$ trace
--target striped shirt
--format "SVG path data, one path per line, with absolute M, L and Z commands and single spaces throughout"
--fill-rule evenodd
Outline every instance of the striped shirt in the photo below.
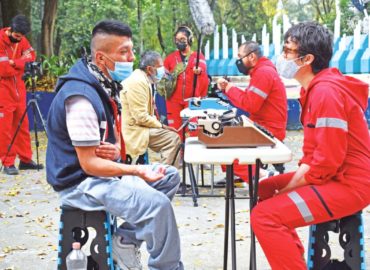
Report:
M 99 123 L 97 115 L 90 101 L 86 98 L 82 96 L 72 96 L 66 100 L 65 104 L 66 114 L 66 119 L 67 129 L 72 142 L 72 146 L 96 146 L 100 145 L 100 134 Z

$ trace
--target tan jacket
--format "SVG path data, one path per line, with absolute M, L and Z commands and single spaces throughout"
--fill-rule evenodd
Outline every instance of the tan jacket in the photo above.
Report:
M 161 128 L 162 124 L 157 119 L 154 112 L 154 103 L 152 93 L 151 83 L 145 72 L 137 68 L 127 79 L 122 82 L 123 89 L 120 93 L 120 97 L 122 105 L 122 131 L 126 146 L 127 153 L 133 157 L 136 157 L 146 152 L 149 142 L 149 128 Z

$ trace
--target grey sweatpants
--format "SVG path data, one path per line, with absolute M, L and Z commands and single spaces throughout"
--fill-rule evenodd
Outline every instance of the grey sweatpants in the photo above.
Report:
M 116 177 L 112 178 L 105 178 L 89 177 L 78 185 L 59 192 L 62 205 L 66 205 L 82 209 L 86 211 L 91 211 L 104 210 L 125 220 L 125 222 L 118 228 L 117 233 L 123 237 L 125 243 L 132 243 L 138 246 L 145 240 L 150 257 L 148 264 L 150 270 L 183 270 L 183 265 L 181 261 L 180 240 L 174 213 L 170 202 L 174 196 L 178 188 L 180 182 L 180 178 L 176 168 L 168 166 L 164 177 L 160 180 L 152 183 L 148 183 L 138 177 L 132 176 L 124 176 L 120 179 Z M 146 165 L 155 171 L 158 164 Z

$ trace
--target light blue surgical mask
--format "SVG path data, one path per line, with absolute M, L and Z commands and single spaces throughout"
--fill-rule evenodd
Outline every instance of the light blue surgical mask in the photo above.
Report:
M 160 66 L 162 67 L 158 67 L 156 70 L 156 73 L 155 78 L 156 82 L 159 82 L 163 77 L 165 73 L 165 69 L 164 66 Z
M 115 63 L 115 67 L 114 71 L 113 71 L 108 68 L 107 69 L 113 81 L 121 82 L 130 76 L 133 71 L 133 62 L 113 62 Z
M 276 65 L 276 66 L 278 74 L 283 77 L 287 79 L 291 79 L 295 77 L 295 76 L 298 71 L 302 66 L 297 65 L 295 62 L 297 60 L 303 57 L 299 57 L 294 59 L 289 60 L 285 59 L 281 54 L 277 60 Z

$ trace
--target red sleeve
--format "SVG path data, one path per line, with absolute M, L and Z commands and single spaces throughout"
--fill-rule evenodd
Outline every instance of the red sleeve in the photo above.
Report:
M 36 57 L 35 51 L 34 50 L 26 38 L 23 38 L 20 44 L 20 48 L 22 56 L 20 57 L 22 58 L 14 59 L 15 67 L 16 69 L 20 69 L 23 70 L 25 65 L 25 63 L 35 61 Z M 25 56 L 30 55 L 27 57 Z
M 0 77 L 9 77 L 13 76 L 17 74 L 17 70 L 12 66 L 9 63 L 9 57 L 5 48 L 1 47 L 0 48 Z
M 244 91 L 236 87 L 230 88 L 226 95 L 235 106 L 240 108 L 250 113 L 255 113 L 259 111 L 270 92 L 273 84 L 273 78 L 272 74 L 265 70 L 261 69 L 256 70 L 251 79 L 250 83 L 247 89 Z
M 322 184 L 329 180 L 336 175 L 338 168 L 342 165 L 347 153 L 347 147 L 348 125 L 346 113 L 344 107 L 344 98 L 334 88 L 330 88 L 329 84 L 321 89 L 316 89 L 311 98 L 313 100 L 311 108 L 310 116 L 304 128 L 307 129 L 307 125 L 311 125 L 311 129 L 307 135 L 308 137 L 305 143 L 310 143 L 313 150 L 310 164 L 310 169 L 305 176 L 307 182 L 314 184 Z

